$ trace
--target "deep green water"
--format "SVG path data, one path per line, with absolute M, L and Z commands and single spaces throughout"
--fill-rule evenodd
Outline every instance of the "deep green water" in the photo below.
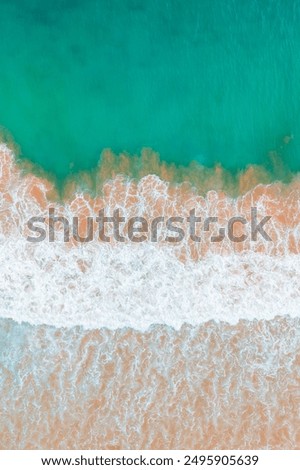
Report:
M 21 148 L 22 154 L 62 178 L 70 172 L 70 162 L 76 170 L 94 167 L 102 149 L 108 147 L 116 151 L 138 152 L 142 146 L 150 146 L 159 152 L 163 159 L 185 164 L 194 159 L 208 166 L 218 162 L 231 169 L 243 167 L 248 163 L 263 163 L 270 150 L 279 149 L 284 135 L 294 134 L 294 139 L 282 152 L 282 157 L 291 169 L 300 169 L 300 0 L 97 0 L 53 0 L 49 2 L 38 0 L 0 0 L 0 51 L 2 62 L 0 78 L 0 124 L 9 130 Z

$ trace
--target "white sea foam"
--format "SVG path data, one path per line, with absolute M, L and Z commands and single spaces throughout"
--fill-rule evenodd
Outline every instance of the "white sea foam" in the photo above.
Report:
M 45 215 L 47 205 L 45 183 L 42 179 L 37 183 L 40 188 L 45 208 L 41 208 L 39 198 L 33 195 L 31 178 L 21 178 L 19 171 L 14 165 L 11 152 L 5 147 L 0 145 L 3 163 L 0 167 L 1 194 L 0 253 L 0 317 L 37 324 L 68 326 L 80 325 L 86 328 L 107 328 L 130 327 L 143 331 L 153 324 L 165 324 L 178 329 L 185 323 L 196 325 L 212 319 L 234 323 L 241 319 L 271 319 L 277 315 L 299 316 L 300 306 L 300 254 L 293 254 L 291 249 L 299 253 L 298 190 L 293 195 L 292 203 L 286 198 L 273 195 L 274 203 L 269 206 L 279 212 L 290 202 L 292 208 L 291 227 L 279 219 L 273 226 L 274 243 L 260 242 L 253 251 L 250 243 L 243 253 L 235 254 L 234 244 L 228 240 L 220 247 L 211 247 L 199 255 L 198 261 L 181 263 L 176 245 L 163 246 L 146 242 L 139 244 L 125 243 L 114 246 L 96 241 L 71 248 L 61 242 L 52 243 L 46 242 L 31 244 L 25 241 L 24 224 L 31 215 Z M 160 211 L 171 213 L 173 205 L 180 214 L 188 207 L 201 207 L 205 216 L 218 214 L 219 201 L 217 192 L 211 192 L 204 200 L 193 193 L 187 201 L 179 195 L 167 194 L 168 184 L 150 175 L 138 184 L 133 202 L 126 202 L 127 191 L 131 183 L 126 183 L 124 188 L 118 179 L 109 189 L 107 196 L 103 197 L 103 205 L 112 210 L 124 201 L 124 209 L 127 216 L 138 215 L 147 215 L 147 211 L 138 213 L 144 206 L 149 209 L 148 216 L 161 215 Z M 238 200 L 222 200 L 228 209 L 229 216 L 239 214 Z M 266 212 L 267 203 L 272 202 L 262 194 L 253 202 L 261 208 L 262 217 Z M 73 216 L 77 211 L 67 203 L 64 214 Z M 126 196 L 120 196 L 120 187 Z M 186 254 L 190 253 L 187 245 Z M 221 254 L 214 254 L 218 249 Z
M 2 239 L 0 250 L 1 275 L 0 280 L 0 316 L 34 324 L 45 324 L 68 327 L 78 325 L 88 328 L 107 328 L 130 327 L 143 331 L 152 324 L 166 324 L 178 329 L 184 323 L 196 325 L 211 319 L 235 323 L 240 319 L 270 319 L 278 315 L 300 316 L 300 255 L 287 255 L 283 257 L 275 257 L 251 252 L 228 256 L 210 255 L 195 263 L 181 263 L 170 249 L 149 244 L 115 246 L 92 244 L 69 249 L 62 243 L 48 243 L 30 244 L 20 237 Z

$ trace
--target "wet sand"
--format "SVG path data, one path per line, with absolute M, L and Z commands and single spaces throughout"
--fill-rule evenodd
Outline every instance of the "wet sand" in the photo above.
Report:
M 112 331 L 105 329 L 89 331 L 20 325 L 8 320 L 1 320 L 1 333 L 4 338 L 1 350 L 1 387 L 0 448 L 5 449 L 253 449 L 300 449 L 300 358 L 299 319 L 278 317 L 271 321 L 240 322 L 234 326 L 212 322 L 196 327 L 184 325 L 179 332 L 162 325 L 154 326 L 144 333 L 126 329 Z M 10 342 L 19 338 L 12 349 Z

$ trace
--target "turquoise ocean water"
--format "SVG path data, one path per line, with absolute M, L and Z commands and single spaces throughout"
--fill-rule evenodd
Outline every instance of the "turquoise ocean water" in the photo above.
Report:
M 279 150 L 284 136 L 294 135 L 292 142 L 282 150 L 281 157 L 292 170 L 300 169 L 300 2 L 296 0 L 189 0 L 84 0 L 55 0 L 48 2 L 37 0 L 0 0 L 0 51 L 2 62 L 0 81 L 0 125 L 9 131 L 20 146 L 22 154 L 62 178 L 71 171 L 90 168 L 97 164 L 101 149 L 109 147 L 116 151 L 138 152 L 145 145 L 157 150 L 164 160 L 185 164 L 192 160 L 209 166 L 219 161 L 230 170 L 240 168 L 250 163 L 265 163 L 269 150 Z

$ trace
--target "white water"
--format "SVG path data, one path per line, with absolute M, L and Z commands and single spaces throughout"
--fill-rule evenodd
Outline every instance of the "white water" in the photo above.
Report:
M 144 331 L 152 324 L 164 324 L 178 329 L 185 323 L 197 325 L 210 320 L 225 321 L 234 324 L 240 320 L 271 319 L 278 315 L 300 316 L 300 254 L 290 254 L 288 240 L 291 234 L 299 241 L 299 226 L 296 222 L 291 229 L 280 224 L 275 248 L 283 246 L 284 256 L 271 256 L 274 245 L 270 243 L 270 249 L 261 242 L 264 254 L 252 251 L 251 246 L 242 254 L 234 254 L 233 244 L 227 243 L 230 255 L 208 254 L 199 261 L 182 263 L 179 259 L 175 246 L 161 246 L 147 242 L 139 244 L 128 243 L 111 246 L 96 241 L 71 248 L 61 242 L 50 243 L 46 241 L 32 244 L 27 242 L 23 232 L 25 223 L 29 216 L 42 214 L 40 205 L 30 192 L 31 185 L 30 180 L 22 179 L 15 167 L 12 154 L 4 145 L 0 145 L 0 156 L 3 161 L 0 166 L 1 199 L 0 264 L 0 317 L 13 319 L 18 322 L 26 321 L 34 325 L 43 324 L 68 327 L 80 325 L 87 329 L 105 327 L 109 328 L 130 327 Z M 153 177 L 146 186 L 152 207 L 150 214 L 155 215 L 155 200 L 164 197 L 167 185 Z M 202 203 L 207 206 L 207 216 L 216 204 L 208 199 Z M 145 200 L 142 185 L 138 193 L 140 205 Z M 104 201 L 113 209 L 117 205 L 113 198 Z M 150 184 L 158 181 L 164 187 L 159 189 Z M 264 214 L 264 197 L 258 200 Z M 229 206 L 238 203 L 228 200 Z M 169 204 L 177 202 L 171 198 Z
M 278 315 L 300 316 L 300 255 L 287 255 L 283 257 L 272 257 L 265 254 L 249 253 L 225 256 L 211 255 L 195 263 L 181 263 L 169 248 L 155 246 L 148 243 L 112 247 L 95 243 L 69 249 L 61 242 L 30 244 L 21 236 L 2 240 L 0 251 L 1 274 L 0 279 L 0 316 L 13 319 L 18 322 L 25 321 L 35 325 L 44 324 L 70 327 L 78 324 L 86 328 L 108 328 L 131 327 L 143 331 L 153 324 L 165 324 L 178 329 L 185 323 L 196 325 L 209 320 L 224 321 L 234 324 L 241 319 L 271 319 Z

